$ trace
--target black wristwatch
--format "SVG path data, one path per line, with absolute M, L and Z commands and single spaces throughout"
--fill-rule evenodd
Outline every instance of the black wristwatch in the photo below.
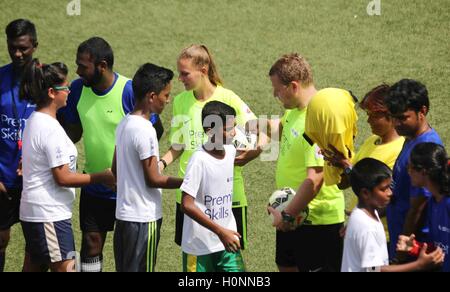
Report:
M 295 219 L 295 217 L 287 213 L 283 210 L 282 212 L 281 210 L 281 214 L 282 216 L 283 222 L 290 223 L 290 224 L 294 223 Z
M 350 175 L 352 171 L 352 167 L 346 167 L 344 170 L 345 175 L 350 176 Z
M 166 169 L 168 165 L 167 166 L 167 162 L 163 159 L 160 159 L 159 162 L 162 162 L 164 167 L 164 169 Z

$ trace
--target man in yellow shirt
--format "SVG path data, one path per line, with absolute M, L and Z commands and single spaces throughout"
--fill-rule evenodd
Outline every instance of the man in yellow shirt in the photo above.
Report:
M 344 221 L 344 195 L 335 185 L 323 186 L 324 174 L 324 162 L 317 145 L 310 145 L 303 136 L 305 128 L 305 121 L 310 101 L 323 91 L 317 91 L 314 85 L 310 66 L 304 58 L 297 54 L 283 55 L 272 67 L 269 73 L 274 91 L 274 96 L 280 100 L 287 111 L 281 120 L 273 120 L 269 122 L 270 136 L 280 138 L 280 151 L 277 163 L 276 178 L 277 188 L 290 187 L 297 190 L 297 194 L 287 208 L 282 212 L 270 208 L 269 211 L 273 214 L 275 219 L 274 224 L 277 228 L 276 261 L 280 271 L 340 271 L 343 244 L 339 231 Z M 294 217 L 308 206 L 310 211 L 309 215 L 303 225 L 294 230 L 291 228 Z

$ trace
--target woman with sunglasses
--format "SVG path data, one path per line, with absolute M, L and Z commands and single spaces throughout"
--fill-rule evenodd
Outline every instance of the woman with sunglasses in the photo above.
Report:
M 65 272 L 74 270 L 74 261 L 71 256 L 75 253 L 74 237 L 71 223 L 73 202 L 75 198 L 75 188 L 94 183 L 102 183 L 112 185 L 114 181 L 114 176 L 110 170 L 94 174 L 76 174 L 77 149 L 56 119 L 56 114 L 58 110 L 66 105 L 69 89 L 67 79 L 67 66 L 61 63 L 54 63 L 50 65 L 42 64 L 35 58 L 26 69 L 20 89 L 20 97 L 36 105 L 36 110 L 30 117 L 24 130 L 23 147 L 23 189 L 20 210 L 20 218 L 26 243 L 26 248 L 23 272 L 42 272 L 50 269 L 55 272 Z

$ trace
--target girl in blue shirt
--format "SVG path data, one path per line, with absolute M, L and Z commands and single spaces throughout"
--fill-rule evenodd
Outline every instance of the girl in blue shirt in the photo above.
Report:
M 427 242 L 429 241 L 428 246 L 431 246 L 442 249 L 445 255 L 442 271 L 446 272 L 450 272 L 450 259 L 449 255 L 450 235 L 450 184 L 449 159 L 446 151 L 443 146 L 433 143 L 422 143 L 415 146 L 411 153 L 408 169 L 411 179 L 412 185 L 416 187 L 425 187 L 431 192 L 432 196 L 428 201 L 427 224 L 429 230 Z M 414 234 L 410 237 L 401 236 L 399 242 L 398 249 L 411 252 L 421 244 L 414 242 Z

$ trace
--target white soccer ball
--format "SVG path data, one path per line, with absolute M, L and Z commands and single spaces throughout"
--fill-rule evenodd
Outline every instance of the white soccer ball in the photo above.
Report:
M 294 197 L 296 193 L 292 188 L 286 187 L 279 190 L 274 191 L 270 197 L 269 199 L 269 203 L 268 205 L 277 210 L 281 212 L 282 211 L 288 206 L 290 202 Z M 300 213 L 296 218 L 294 222 L 294 226 L 297 227 L 303 224 L 304 222 L 307 218 L 309 214 L 309 209 L 307 206 L 306 209 L 301 212 Z
M 256 149 L 257 139 L 257 135 L 246 132 L 244 128 L 242 126 L 238 125 L 235 128 L 235 136 L 233 139 L 233 144 L 237 150 L 247 150 Z

